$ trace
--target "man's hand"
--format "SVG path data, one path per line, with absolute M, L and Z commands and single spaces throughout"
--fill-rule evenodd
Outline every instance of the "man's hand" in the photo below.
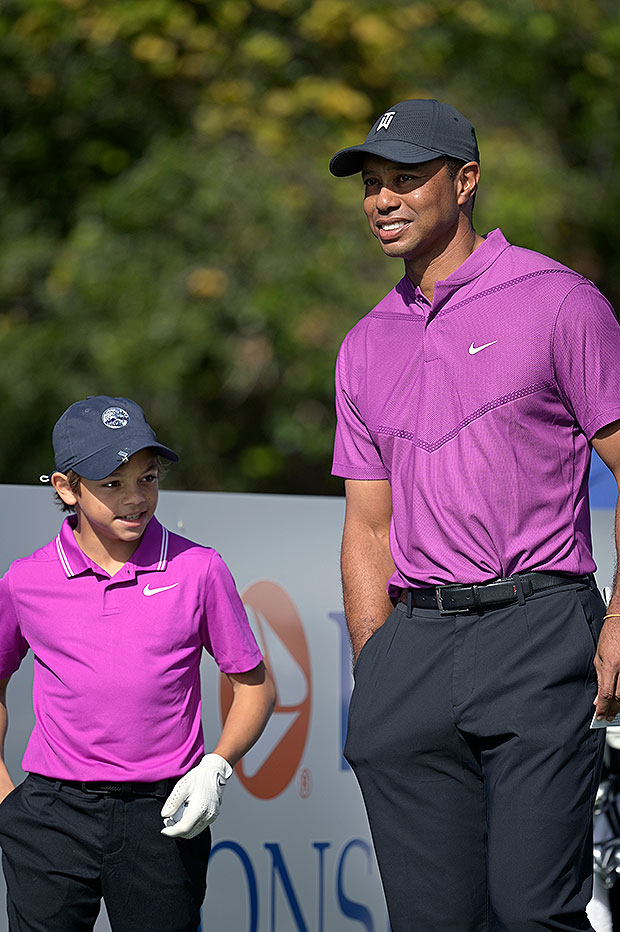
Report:
M 607 721 L 612 721 L 620 708 L 620 618 L 611 617 L 605 621 L 599 638 L 594 664 L 596 669 L 598 681 L 598 690 L 594 703 L 596 707 L 596 718 L 601 721 L 604 717 Z
M 220 809 L 223 790 L 232 772 L 232 767 L 220 754 L 211 753 L 204 756 L 198 765 L 191 770 L 177 782 L 160 812 L 166 826 L 161 831 L 164 835 L 189 839 L 194 838 L 216 819 Z

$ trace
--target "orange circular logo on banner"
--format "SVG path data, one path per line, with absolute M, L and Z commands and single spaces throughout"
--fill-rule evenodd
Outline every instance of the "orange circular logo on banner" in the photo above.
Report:
M 258 743 L 235 768 L 236 774 L 245 787 L 253 796 L 268 800 L 283 792 L 295 776 L 303 755 L 309 730 L 311 709 L 311 673 L 308 647 L 300 617 L 294 603 L 284 589 L 273 581 L 259 581 L 252 585 L 241 595 L 253 629 L 261 646 L 266 665 L 276 685 L 277 697 L 274 713 Z M 223 721 L 232 705 L 233 690 L 227 678 L 222 676 L 220 682 L 220 702 Z

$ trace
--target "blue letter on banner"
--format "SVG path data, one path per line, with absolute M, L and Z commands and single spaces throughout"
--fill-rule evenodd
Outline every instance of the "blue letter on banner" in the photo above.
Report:
M 248 932 L 258 932 L 258 895 L 256 879 L 250 858 L 242 847 L 233 841 L 221 841 L 213 847 L 210 854 L 209 862 L 210 864 L 217 851 L 224 850 L 230 850 L 238 856 L 244 868 L 246 874 L 248 886 L 250 919 Z
M 341 855 L 338 870 L 337 882 L 338 900 L 342 913 L 347 917 L 361 923 L 366 928 L 367 932 L 374 932 L 374 924 L 372 916 L 368 909 L 363 905 L 350 900 L 344 892 L 343 885 L 343 870 L 345 858 L 350 850 L 354 847 L 360 847 L 366 854 L 370 873 L 370 861 L 371 851 L 369 845 L 361 839 L 353 839 L 346 846 Z
M 310 932 L 303 918 L 295 892 L 278 843 L 265 843 L 264 847 L 271 852 L 272 860 L 271 907 L 271 932 L 276 932 L 275 921 L 276 879 L 278 873 L 296 925 L 296 932 Z

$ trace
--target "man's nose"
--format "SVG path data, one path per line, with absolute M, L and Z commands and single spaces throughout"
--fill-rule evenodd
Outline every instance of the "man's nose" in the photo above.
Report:
M 383 212 L 388 212 L 397 208 L 400 204 L 400 199 L 397 194 L 384 184 L 378 194 L 376 203 L 377 209 Z

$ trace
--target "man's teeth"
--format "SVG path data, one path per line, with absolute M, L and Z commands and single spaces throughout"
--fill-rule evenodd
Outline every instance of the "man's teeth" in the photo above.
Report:
M 388 231 L 397 230 L 405 225 L 404 221 L 395 222 L 386 224 L 381 224 L 381 229 Z

